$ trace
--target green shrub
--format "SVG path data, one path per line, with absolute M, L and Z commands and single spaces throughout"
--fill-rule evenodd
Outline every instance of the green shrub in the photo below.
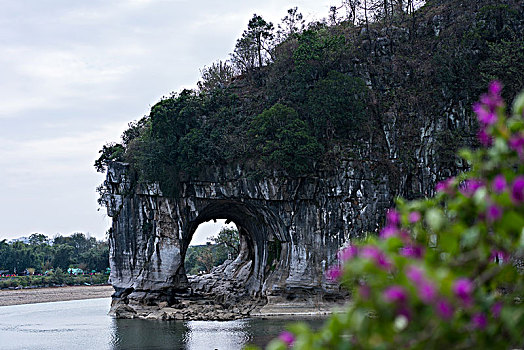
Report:
M 305 122 L 299 119 L 297 112 L 292 108 L 278 103 L 254 118 L 250 126 L 248 134 L 251 138 L 253 143 L 253 147 L 259 152 L 261 161 L 273 167 L 281 167 L 291 175 L 303 174 L 311 171 L 315 162 L 320 154 L 321 146 L 315 138 L 311 135 L 310 131 Z
M 52 274 L 48 276 L 23 276 L 0 279 L 0 289 L 20 286 L 25 287 L 33 286 L 38 287 L 42 287 L 52 285 L 60 285 L 64 284 L 69 285 L 80 285 L 89 284 L 91 285 L 108 284 L 108 276 L 102 273 L 98 273 L 93 275 L 67 275 L 59 272 L 58 274 Z

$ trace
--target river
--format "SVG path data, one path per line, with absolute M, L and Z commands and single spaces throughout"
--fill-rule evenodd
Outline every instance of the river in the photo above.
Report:
M 205 350 L 209 349 L 228 350 L 240 349 L 247 344 L 265 345 L 282 331 L 290 320 L 278 319 L 249 319 L 230 321 L 160 321 L 138 320 L 116 320 L 107 315 L 111 299 L 92 299 L 84 300 L 9 306 L 0 307 L 0 349 L 85 349 L 172 349 Z M 322 319 L 306 319 L 314 328 L 322 324 Z

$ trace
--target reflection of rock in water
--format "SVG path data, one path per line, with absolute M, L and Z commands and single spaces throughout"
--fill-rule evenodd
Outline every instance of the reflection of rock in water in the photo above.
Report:
M 298 311 L 309 312 L 323 310 L 326 303 L 341 300 L 345 295 L 338 285 L 326 279 L 325 270 L 335 262 L 338 250 L 351 239 L 374 229 L 393 200 L 388 168 L 377 166 L 373 160 L 347 160 L 341 160 L 340 168 L 321 171 L 315 176 L 304 178 L 293 178 L 277 175 L 261 179 L 254 179 L 247 176 L 242 169 L 233 167 L 211 168 L 197 180 L 182 182 L 178 198 L 166 198 L 157 185 L 132 185 L 128 177 L 128 164 L 115 162 L 109 165 L 103 199 L 114 222 L 109 235 L 110 246 L 111 282 L 115 289 L 113 297 L 113 313 L 118 317 L 138 317 L 161 318 L 184 317 L 190 319 L 236 318 L 255 313 L 267 314 Z M 217 268 L 211 274 L 187 278 L 184 266 L 184 258 L 191 239 L 199 224 L 214 219 L 225 219 L 234 222 L 239 230 L 241 241 L 241 253 L 234 261 Z
M 142 320 L 135 320 L 119 319 L 113 320 L 114 329 L 113 342 L 113 349 L 185 349 L 189 350 L 216 349 L 241 350 L 248 344 L 252 344 L 264 347 L 273 339 L 278 336 L 287 325 L 298 319 L 263 319 L 258 318 L 229 321 L 187 321 L 153 322 Z M 312 329 L 319 329 L 324 319 L 312 318 L 305 318 L 300 320 L 309 324 Z

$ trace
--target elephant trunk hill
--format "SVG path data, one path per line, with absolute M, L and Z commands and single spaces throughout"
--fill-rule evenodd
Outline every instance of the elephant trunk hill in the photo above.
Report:
M 348 293 L 326 277 L 325 271 L 336 262 L 337 252 L 352 240 L 377 232 L 396 197 L 417 198 L 433 195 L 435 183 L 469 168 L 465 162 L 454 156 L 458 148 L 477 144 L 478 126 L 470 107 L 490 79 L 502 80 L 507 101 L 517 94 L 524 80 L 524 7 L 517 1 L 434 0 L 414 12 L 391 12 L 356 27 L 350 20 L 337 23 L 314 22 L 281 38 L 264 57 L 260 50 L 249 66 L 239 56 L 250 31 L 237 44 L 231 67 L 222 62 L 214 66 L 214 79 L 205 73 L 197 91 L 187 90 L 163 99 L 153 107 L 149 115 L 131 124 L 119 144 L 107 144 L 95 166 L 108 175 L 100 189 L 100 200 L 113 220 L 110 235 L 111 283 L 115 289 L 112 312 L 118 317 L 164 319 L 231 319 L 257 314 L 324 311 L 347 298 Z M 240 234 L 240 253 L 205 275 L 187 276 L 183 261 L 197 225 L 213 219 L 228 219 L 236 224 Z

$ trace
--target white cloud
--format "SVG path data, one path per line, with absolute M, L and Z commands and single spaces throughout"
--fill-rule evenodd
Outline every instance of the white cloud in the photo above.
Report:
M 88 52 L 83 53 L 78 50 L 65 50 L 49 51 L 32 55 L 26 55 L 27 59 L 17 67 L 22 74 L 34 79 L 59 83 L 68 86 L 75 84 L 91 85 L 98 84 L 105 84 L 117 80 L 124 74 L 130 70 L 132 66 L 126 66 L 111 64 L 99 57 L 95 56 Z
M 127 57 L 132 62 L 132 57 L 141 55 L 142 51 L 136 48 L 124 48 L 119 52 L 114 48 L 106 52 L 100 52 L 96 48 L 82 47 L 74 47 L 67 49 L 49 50 L 36 50 L 29 47 L 12 47 L 4 50 L 4 54 L 0 55 L 0 72 L 5 71 L 7 76 L 12 83 L 0 85 L 0 117 L 9 117 L 27 110 L 33 110 L 43 108 L 55 109 L 83 102 L 87 99 L 96 100 L 114 99 L 118 94 L 117 85 L 129 74 L 137 67 L 125 62 Z
M 122 123 L 109 123 L 85 133 L 79 132 L 75 135 L 51 138 L 40 138 L 32 140 L 23 139 L 15 141 L 11 139 L 0 138 L 0 142 L 3 146 L 0 150 L 0 168 L 4 170 L 0 175 L 0 183 L 4 183 L 9 187 L 18 188 L 35 183 L 44 183 L 58 175 L 77 176 L 83 174 L 94 173 L 93 163 L 98 156 L 97 152 L 107 140 L 113 139 L 123 131 L 126 125 Z

